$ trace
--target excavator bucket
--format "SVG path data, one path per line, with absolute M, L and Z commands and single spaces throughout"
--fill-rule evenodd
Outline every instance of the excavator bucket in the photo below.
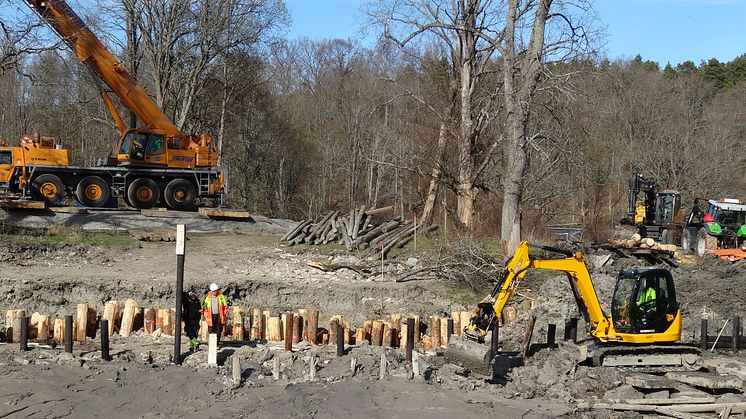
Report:
M 492 376 L 492 367 L 491 363 L 493 355 L 489 345 L 477 342 L 473 340 L 453 334 L 449 338 L 448 345 L 444 354 L 444 358 L 446 362 L 456 364 L 468 369 L 474 373 L 487 376 Z

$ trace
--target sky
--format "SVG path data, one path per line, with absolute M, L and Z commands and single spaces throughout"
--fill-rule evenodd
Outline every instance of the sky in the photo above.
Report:
M 657 61 L 663 66 L 669 62 L 673 65 L 689 60 L 699 65 L 700 61 L 715 58 L 721 61 L 729 61 L 746 52 L 746 0 L 596 0 L 594 6 L 601 24 L 606 27 L 605 52 L 608 59 L 632 58 L 639 53 L 645 60 Z M 368 34 L 364 39 L 359 32 L 365 23 L 360 9 L 369 1 L 365 0 L 284 0 L 292 17 L 292 23 L 287 36 L 291 39 L 307 37 L 311 39 L 342 38 L 362 39 L 363 45 L 373 46 L 375 36 Z

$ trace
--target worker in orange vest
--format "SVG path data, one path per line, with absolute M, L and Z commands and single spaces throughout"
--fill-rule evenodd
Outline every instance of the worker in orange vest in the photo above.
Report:
M 209 327 L 209 333 L 213 333 L 217 334 L 217 339 L 219 344 L 223 326 L 226 322 L 229 308 L 227 299 L 225 297 L 219 290 L 219 286 L 215 283 L 211 283 L 209 287 L 210 291 L 205 298 L 203 304 L 203 315 Z

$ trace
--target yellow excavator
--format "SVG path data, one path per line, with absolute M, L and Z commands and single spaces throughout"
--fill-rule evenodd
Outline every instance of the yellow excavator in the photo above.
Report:
M 697 348 L 679 344 L 682 327 L 682 318 L 671 273 L 666 269 L 655 267 L 634 268 L 619 273 L 611 304 L 611 315 L 606 314 L 601 307 L 582 253 L 548 246 L 532 245 L 524 241 L 518 245 L 512 258 L 506 265 L 503 275 L 490 294 L 477 307 L 462 337 L 451 335 L 445 355 L 447 361 L 463 365 L 477 372 L 489 371 L 489 363 L 495 355 L 485 343 L 485 338 L 493 323 L 498 321 L 506 305 L 517 291 L 528 271 L 532 269 L 559 271 L 566 273 L 570 287 L 581 314 L 589 326 L 589 335 L 595 342 L 589 349 L 588 354 L 594 365 L 626 367 L 642 367 L 648 370 L 697 370 L 701 365 L 701 354 Z M 531 248 L 557 255 L 559 257 L 541 257 L 528 254 Z

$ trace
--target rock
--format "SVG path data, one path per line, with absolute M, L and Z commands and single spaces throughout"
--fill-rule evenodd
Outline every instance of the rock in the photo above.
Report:
M 656 391 L 649 393 L 645 394 L 644 397 L 646 399 L 668 399 L 671 393 L 667 390 L 662 390 L 660 391 Z
M 605 392 L 603 398 L 607 400 L 617 400 L 638 399 L 643 397 L 643 393 L 637 390 L 632 386 L 628 384 L 624 384 L 616 388 L 609 390 Z
M 26 358 L 22 356 L 19 355 L 14 357 L 13 360 L 15 362 L 22 365 L 29 365 L 30 363 L 30 361 Z
M 647 374 L 635 374 L 624 377 L 624 382 L 638 389 L 654 390 L 661 389 L 672 389 L 676 388 L 676 383 L 672 380 L 665 377 L 661 377 Z
M 746 380 L 746 362 L 732 357 L 725 357 L 719 356 L 717 357 L 707 358 L 705 362 L 705 367 L 709 369 L 714 369 L 720 373 L 734 375 L 743 380 Z
M 405 261 L 405 265 L 411 267 L 415 267 L 419 263 L 419 259 L 414 257 L 410 257 Z
M 737 376 L 729 375 L 723 375 L 701 372 L 670 372 L 666 374 L 666 379 L 667 378 L 691 385 L 715 390 L 718 389 L 735 389 L 742 390 L 744 381 Z

